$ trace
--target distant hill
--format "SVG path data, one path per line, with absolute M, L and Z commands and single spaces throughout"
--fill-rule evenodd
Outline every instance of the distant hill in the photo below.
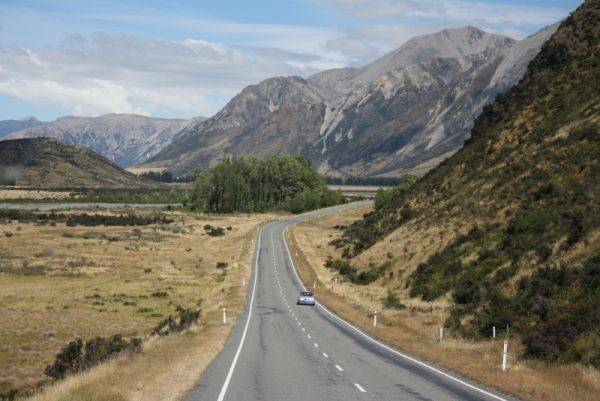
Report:
M 447 327 L 464 335 L 480 338 L 489 335 L 492 326 L 507 327 L 522 335 L 526 356 L 561 362 L 577 361 L 600 368 L 598 341 L 600 331 L 600 79 L 600 0 L 588 0 L 565 21 L 532 61 L 520 83 L 495 99 L 475 121 L 471 136 L 462 149 L 427 174 L 405 194 L 398 195 L 384 207 L 348 228 L 341 244 L 350 263 L 360 271 L 372 270 L 382 274 L 376 285 L 387 285 L 403 297 L 443 303 L 449 300 L 453 305 Z
M 66 144 L 56 139 L 50 138 L 32 138 L 30 139 L 23 139 L 0 141 L 0 184 L 5 185 L 33 186 L 38 187 L 142 187 L 155 185 L 141 179 L 117 166 L 105 158 L 87 149 Z
M 32 117 L 27 117 L 22 119 L 16 120 L 6 120 L 0 121 L 0 139 L 11 133 L 25 129 L 35 127 L 44 123 Z
M 5 139 L 31 138 L 36 137 L 49 137 L 59 139 L 66 143 L 85 147 L 98 153 L 122 167 L 130 167 L 141 163 L 161 150 L 183 129 L 189 124 L 201 121 L 202 117 L 191 120 L 155 118 L 129 114 L 108 114 L 97 117 L 79 117 L 71 116 L 59 118 L 52 122 L 35 125 L 7 135 Z
M 225 155 L 304 154 L 323 173 L 330 175 L 374 176 L 397 176 L 409 171 L 424 172 L 457 150 L 468 137 L 474 119 L 495 96 L 514 85 L 523 76 L 526 66 L 557 26 L 553 26 L 519 42 L 504 36 L 492 34 L 473 27 L 455 28 L 413 38 L 398 49 L 361 68 L 343 68 L 325 71 L 304 79 L 300 77 L 275 77 L 245 88 L 213 117 L 187 127 L 166 147 L 148 160 L 148 167 L 166 167 L 177 175 L 184 174 L 197 164 L 207 167 L 215 164 Z

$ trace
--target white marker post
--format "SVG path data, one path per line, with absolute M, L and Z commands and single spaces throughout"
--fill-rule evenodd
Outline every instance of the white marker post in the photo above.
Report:
M 507 365 L 508 361 L 508 340 L 506 340 L 504 341 L 503 350 L 502 369 L 502 371 L 506 371 L 508 367 Z
M 313 289 L 316 289 L 316 281 L 314 281 L 313 285 Z
M 495 340 L 496 337 L 496 328 L 494 325 L 492 328 L 492 335 Z
M 439 341 L 442 342 L 443 338 L 443 332 L 444 330 L 443 326 L 439 328 Z
M 222 309 L 222 324 L 227 324 L 226 308 L 224 306 Z
M 377 327 L 377 311 L 374 311 L 373 320 L 373 327 Z

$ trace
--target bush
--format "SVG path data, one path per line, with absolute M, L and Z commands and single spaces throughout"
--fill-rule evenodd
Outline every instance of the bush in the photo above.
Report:
M 168 317 L 164 319 L 154 328 L 153 332 L 161 337 L 176 332 L 180 332 L 188 328 L 199 319 L 201 312 L 200 306 L 202 301 L 198 301 L 198 308 L 194 309 L 188 309 L 178 306 L 176 309 L 176 315 L 174 316 L 169 315 Z
M 333 259 L 329 258 L 325 263 L 325 267 L 338 271 L 342 275 L 346 277 L 350 281 L 355 284 L 365 285 L 373 282 L 382 276 L 389 266 L 389 264 L 383 264 L 382 266 L 375 268 L 373 267 L 358 273 L 358 269 L 352 267 L 348 261 L 343 259 Z
M 388 290 L 387 295 L 383 298 L 382 299 L 383 306 L 388 309 L 395 309 L 399 310 L 401 309 L 405 309 L 406 305 L 402 304 L 398 295 Z
M 214 237 L 223 236 L 226 234 L 225 229 L 224 229 L 220 227 L 214 227 L 210 225 L 205 225 L 205 227 L 204 227 L 208 235 Z
M 142 347 L 142 341 L 138 338 L 133 338 L 129 341 L 124 340 L 119 333 L 109 338 L 97 337 L 84 343 L 80 338 L 72 341 L 61 350 L 52 364 L 46 366 L 44 373 L 51 378 L 58 380 L 62 379 L 69 375 L 82 372 L 110 358 L 115 357 L 126 351 L 134 353 L 140 351 Z

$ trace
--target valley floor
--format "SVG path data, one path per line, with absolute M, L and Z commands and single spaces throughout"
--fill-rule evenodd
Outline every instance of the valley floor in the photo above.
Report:
M 400 349 L 426 359 L 490 386 L 518 396 L 525 400 L 540 400 L 549 401 L 572 400 L 591 401 L 596 400 L 600 391 L 600 371 L 579 365 L 551 365 L 519 358 L 521 347 L 517 338 L 510 337 L 509 369 L 506 373 L 501 371 L 502 349 L 506 331 L 499 328 L 497 338 L 478 342 L 449 336 L 445 331 L 442 342 L 438 341 L 440 328 L 447 317 L 447 303 L 443 301 L 432 304 L 401 296 L 401 302 L 407 307 L 401 310 L 385 309 L 382 300 L 387 294 L 387 287 L 379 280 L 369 285 L 357 285 L 339 280 L 338 273 L 326 268 L 324 264 L 328 257 L 339 258 L 339 252 L 328 243 L 342 235 L 338 228 L 361 218 L 371 207 L 365 207 L 348 211 L 332 216 L 300 224 L 291 231 L 291 244 L 295 261 L 304 282 L 314 287 L 318 298 L 341 316 Z M 373 313 L 378 310 L 378 328 L 373 328 Z
M 78 337 L 84 340 L 121 334 L 126 338 L 137 336 L 145 339 L 142 353 L 106 363 L 50 387 L 35 399 L 49 400 L 177 400 L 188 391 L 227 339 L 231 325 L 221 325 L 221 307 L 227 307 L 229 321 L 233 320 L 242 307 L 253 254 L 256 229 L 265 221 L 273 219 L 274 215 L 241 215 L 211 216 L 165 212 L 172 223 L 137 226 L 68 226 L 63 222 L 36 223 L 3 219 L 0 226 L 0 395 L 14 388 L 31 388 L 44 379 L 44 369 L 64 345 Z M 175 312 L 177 307 L 194 308 L 201 305 L 200 323 L 186 332 L 158 338 L 150 335 L 157 323 Z M 209 236 L 206 225 L 223 228 L 224 236 Z M 153 216 L 157 211 L 135 210 L 137 216 Z M 97 212 L 110 215 L 134 212 L 121 210 Z

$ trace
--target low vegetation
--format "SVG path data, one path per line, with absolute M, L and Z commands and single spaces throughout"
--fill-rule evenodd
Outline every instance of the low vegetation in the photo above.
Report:
M 393 188 L 386 189 L 382 188 L 378 189 L 375 196 L 374 202 L 375 210 L 380 210 L 394 198 L 402 194 L 407 193 L 412 186 L 418 179 L 418 177 L 411 175 L 405 175 L 398 179 L 397 178 L 397 182 Z
M 366 285 L 371 283 L 382 277 L 389 268 L 389 264 L 385 263 L 377 267 L 371 266 L 368 269 L 360 271 L 356 268 L 350 265 L 348 261 L 344 259 L 328 259 L 324 265 L 328 268 L 339 272 L 342 277 L 355 284 Z
M 325 179 L 327 184 L 332 185 L 345 185 L 368 186 L 379 186 L 390 187 L 401 186 L 405 184 L 406 178 L 405 176 L 397 177 L 360 177 L 356 176 L 344 177 L 336 177 L 326 176 Z
M 245 294 L 239 283 L 248 279 L 253 239 L 258 225 L 271 217 L 266 215 L 233 215 L 210 216 L 177 212 L 165 212 L 158 215 L 153 210 L 135 210 L 135 226 L 130 226 L 129 213 L 118 210 L 101 212 L 101 220 L 91 213 L 75 226 L 65 224 L 69 216 L 81 216 L 79 212 L 46 213 L 43 220 L 37 212 L 4 215 L 0 219 L 2 230 L 12 235 L 0 235 L 0 342 L 0 394 L 27 394 L 48 383 L 50 377 L 44 374 L 45 367 L 54 364 L 56 355 L 62 352 L 69 353 L 78 346 L 63 348 L 76 339 L 81 339 L 82 358 L 86 359 L 86 342 L 93 344 L 97 337 L 104 339 L 95 345 L 108 343 L 117 332 L 123 340 L 131 344 L 133 338 L 158 338 L 144 343 L 144 352 L 129 358 L 117 357 L 119 371 L 148 358 L 158 352 L 157 344 L 177 343 L 179 348 L 187 348 L 186 341 L 193 339 L 195 345 L 211 356 L 218 351 L 211 338 L 203 335 L 171 339 L 200 319 L 203 326 L 220 321 L 219 308 L 225 304 L 233 317 L 241 307 Z M 206 357 L 190 351 L 186 353 L 172 350 L 160 358 L 167 367 L 192 357 L 194 362 L 204 366 Z M 204 229 L 205 225 L 218 225 L 226 232 L 226 236 L 211 236 Z M 148 367 L 148 371 L 161 377 L 170 375 L 157 367 Z M 68 377 L 55 387 L 64 389 L 67 384 L 78 380 Z M 96 374 L 96 368 L 86 370 L 82 377 Z M 214 269 L 217 262 L 226 263 L 227 269 Z M 100 358 L 112 366 L 113 353 L 108 359 Z M 153 379 L 138 372 L 135 378 Z M 54 377 L 61 370 L 57 367 L 52 370 Z M 103 387 L 96 389 L 94 394 L 101 394 Z M 198 298 L 204 299 L 201 311 Z M 68 368 L 65 373 L 81 370 Z M 117 373 L 112 382 L 120 380 Z M 171 355 L 179 355 L 175 361 Z
M 55 361 L 51 364 L 46 366 L 44 373 L 51 378 L 58 380 L 63 379 L 68 375 L 80 373 L 89 369 L 107 360 L 118 356 L 126 352 L 132 354 L 141 351 L 142 347 L 142 340 L 139 338 L 133 338 L 129 341 L 125 340 L 119 333 L 109 338 L 100 337 L 96 337 L 85 342 L 78 338 L 67 345 L 56 355 Z
M 67 187 L 45 188 L 41 190 L 34 188 L 25 189 L 5 187 L 0 193 L 0 201 L 4 201 L 12 203 L 116 203 L 157 204 L 185 204 L 189 203 L 190 189 L 184 187 L 144 188 L 97 188 Z
M 140 216 L 132 213 L 126 214 L 95 214 L 57 213 L 53 212 L 49 213 L 39 213 L 21 210 L 0 209 L 0 220 L 4 220 L 20 222 L 32 222 L 40 224 L 48 224 L 65 223 L 68 227 L 79 226 L 141 226 L 157 224 L 170 224 L 174 220 L 160 214 Z
M 251 157 L 227 158 L 215 166 L 211 172 L 197 179 L 192 197 L 192 206 L 193 210 L 220 213 L 243 212 L 262 212 L 272 210 L 285 210 L 296 213 L 339 204 L 345 201 L 341 192 L 329 190 L 323 179 L 312 167 L 307 159 L 300 156 L 268 156 L 262 159 Z

